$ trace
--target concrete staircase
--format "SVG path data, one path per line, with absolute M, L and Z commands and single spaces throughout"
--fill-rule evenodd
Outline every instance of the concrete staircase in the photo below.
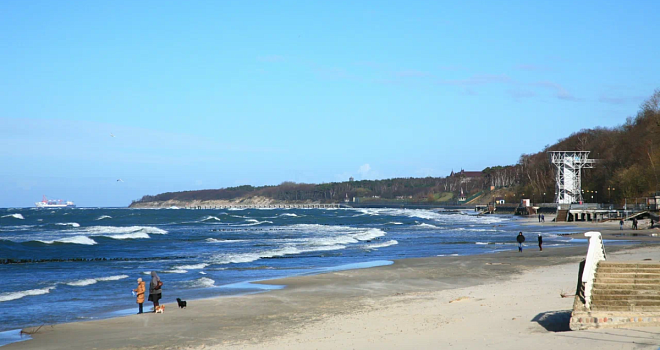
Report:
M 580 329 L 632 326 L 660 326 L 660 263 L 642 262 L 620 262 L 600 261 L 597 267 L 591 297 L 591 305 L 587 307 L 579 302 L 579 298 L 577 296 L 571 321 L 570 328 L 575 330 Z
M 568 210 L 557 210 L 557 213 L 555 218 L 555 222 L 566 222 L 567 220 L 568 214 Z

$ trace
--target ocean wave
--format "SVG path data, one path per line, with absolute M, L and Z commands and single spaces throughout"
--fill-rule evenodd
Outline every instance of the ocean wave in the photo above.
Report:
M 206 217 L 200 220 L 200 222 L 203 222 L 211 220 L 220 222 L 222 220 L 215 216 L 206 216 Z
M 300 216 L 294 213 L 284 213 L 279 215 L 280 216 L 294 217 L 298 217 Z
M 160 271 L 163 273 L 172 273 L 183 274 L 188 272 L 187 270 L 175 269 L 171 270 Z
M 266 221 L 260 221 L 253 219 L 244 220 L 249 223 L 245 224 L 233 224 L 230 226 L 254 226 L 262 224 L 268 223 L 272 224 L 274 222 L 265 220 Z
M 10 214 L 2 216 L 0 218 L 12 218 L 19 219 L 23 220 L 24 219 L 23 215 L 19 213 L 14 213 L 16 214 Z
M 309 246 L 305 247 L 291 246 L 284 247 L 277 249 L 265 251 L 239 254 L 223 254 L 215 256 L 213 262 L 217 264 L 244 263 L 251 262 L 264 258 L 270 258 L 279 257 L 287 255 L 295 255 L 310 252 L 339 250 L 347 248 L 343 245 L 328 245 L 326 246 Z
M 98 220 L 111 219 L 112 217 L 108 215 L 103 215 L 99 217 L 95 220 Z
M 366 241 L 371 240 L 375 238 L 384 236 L 385 232 L 379 229 L 375 228 L 370 228 L 372 229 L 369 229 L 365 232 L 363 232 L 353 235 L 354 238 L 360 241 Z
M 194 288 L 202 288 L 215 287 L 215 282 L 213 279 L 206 277 L 201 277 L 190 282 L 190 286 Z
M 133 232 L 135 233 L 131 233 L 112 235 L 110 235 L 104 236 L 109 238 L 122 240 L 127 239 L 147 239 L 151 238 L 147 233 L 143 232 Z
M 415 226 L 420 227 L 421 227 L 437 229 L 441 227 L 439 227 L 437 226 L 432 224 L 422 223 Z
M 124 279 L 130 277 L 127 275 L 116 275 L 114 276 L 103 277 L 84 279 L 78 280 L 70 282 L 65 282 L 66 285 L 79 287 L 80 286 L 85 286 L 93 284 L 100 282 L 109 281 L 114 281 Z
M 363 248 L 366 249 L 373 249 L 382 248 L 398 244 L 398 241 L 394 240 L 391 240 L 386 242 L 373 244 L 367 245 Z
M 72 236 L 74 237 L 69 237 L 53 240 L 36 240 L 37 242 L 46 243 L 44 244 L 65 243 L 77 244 L 88 245 L 93 245 L 97 244 L 97 242 L 90 238 L 86 236 Z
M 388 222 L 388 224 L 397 225 L 403 225 L 403 223 L 399 222 Z
M 67 223 L 57 223 L 54 225 L 63 226 L 80 227 L 80 224 L 75 222 L 71 222 Z
M 201 263 L 199 264 L 191 265 L 187 265 L 175 266 L 171 269 L 175 270 L 187 270 L 202 269 L 210 265 L 205 263 Z
M 20 299 L 24 297 L 29 296 L 41 295 L 46 294 L 50 292 L 50 290 L 55 289 L 55 285 L 50 287 L 40 289 L 24 290 L 25 291 L 9 292 L 0 294 L 0 302 L 10 301 L 13 300 Z
M 124 227 L 114 226 L 92 226 L 84 229 L 83 232 L 93 235 L 121 234 L 125 234 L 141 232 L 147 234 L 167 234 L 168 231 L 155 227 L 149 226 L 128 226 Z
M 244 242 L 249 240 L 241 240 L 239 239 L 235 240 L 219 239 L 211 238 L 207 238 L 205 241 L 209 243 L 229 243 Z

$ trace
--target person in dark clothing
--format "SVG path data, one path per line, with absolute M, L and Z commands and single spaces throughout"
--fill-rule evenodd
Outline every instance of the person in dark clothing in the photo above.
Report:
M 522 244 L 525 240 L 525 237 L 522 232 L 519 232 L 519 234 L 516 239 L 518 243 L 518 246 L 519 252 L 522 252 Z
M 623 229 L 624 222 L 622 218 L 619 223 L 620 225 L 620 230 L 624 230 Z
M 540 251 L 542 251 L 542 245 L 543 241 L 542 234 L 539 233 L 538 236 L 538 243 Z
M 545 222 L 544 214 L 541 214 L 541 222 Z
M 154 313 L 159 305 L 159 301 L 162 297 L 162 286 L 163 284 L 159 277 L 155 271 L 151 271 L 152 278 L 150 283 L 149 294 L 148 300 L 153 302 L 154 306 Z
M 538 214 L 538 221 L 541 222 L 541 214 Z

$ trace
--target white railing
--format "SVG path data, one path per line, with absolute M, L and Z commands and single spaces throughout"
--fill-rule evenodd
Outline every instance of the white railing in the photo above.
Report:
M 589 245 L 582 277 L 582 282 L 584 286 L 584 293 L 585 307 L 590 308 L 591 296 L 596 270 L 599 262 L 607 259 L 606 256 L 604 247 L 602 237 L 600 232 L 591 231 L 585 233 L 585 237 L 589 237 Z

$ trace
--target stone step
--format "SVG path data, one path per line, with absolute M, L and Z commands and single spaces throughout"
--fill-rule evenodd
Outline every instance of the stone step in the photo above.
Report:
M 619 284 L 647 284 L 658 285 L 660 289 L 660 279 L 651 279 L 631 277 L 600 277 L 595 279 L 595 283 Z
M 613 272 L 607 272 L 599 270 L 596 271 L 595 276 L 620 276 L 625 277 L 636 276 L 640 276 L 640 278 L 656 279 L 660 278 L 660 270 L 652 272 L 640 271 Z
M 608 312 L 621 311 L 621 312 L 625 311 L 646 312 L 656 312 L 660 313 L 660 306 L 639 306 L 635 305 L 632 309 L 629 305 L 623 306 L 601 305 L 592 305 L 591 308 L 592 311 Z
M 592 302 L 596 300 L 601 301 L 620 301 L 618 300 L 634 301 L 638 300 L 643 301 L 660 301 L 660 295 L 635 295 L 613 294 L 597 294 L 592 296 Z
M 638 307 L 660 307 L 660 301 L 656 300 L 636 300 L 632 301 L 626 300 L 609 300 L 605 301 L 599 300 L 597 302 L 592 300 L 592 307 L 596 305 L 600 307 L 615 306 L 623 306 L 634 305 Z
M 636 289 L 628 290 L 610 289 L 606 290 L 600 289 L 593 289 L 592 292 L 592 296 L 601 295 L 607 295 L 630 296 L 660 296 L 660 290 L 656 289 L 642 290 L 634 290 Z
M 598 267 L 596 273 L 651 273 L 660 274 L 660 268 L 624 268 L 604 267 Z
M 619 290 L 655 290 L 660 289 L 658 285 L 654 284 L 630 283 L 620 283 L 612 284 L 595 282 L 593 286 L 593 290 L 614 290 L 612 289 Z
M 638 261 L 632 262 L 618 262 L 606 261 L 602 261 L 597 265 L 600 267 L 633 267 L 656 268 L 660 268 L 660 263 L 658 262 L 642 262 Z

